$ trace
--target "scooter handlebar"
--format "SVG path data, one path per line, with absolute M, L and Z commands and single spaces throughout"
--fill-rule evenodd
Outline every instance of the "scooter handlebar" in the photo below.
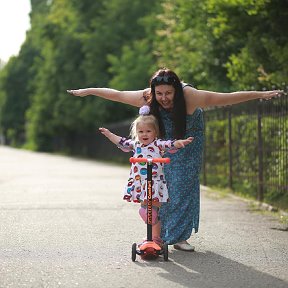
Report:
M 145 163 L 149 162 L 150 159 L 152 159 L 151 161 L 154 163 L 163 163 L 167 164 L 170 163 L 170 158 L 138 158 L 130 157 L 130 163 L 132 163 L 141 162 L 141 163 L 145 162 Z

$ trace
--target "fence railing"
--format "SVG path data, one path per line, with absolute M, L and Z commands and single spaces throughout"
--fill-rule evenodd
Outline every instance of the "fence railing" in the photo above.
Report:
M 201 183 L 205 185 L 223 187 L 228 187 L 235 191 L 244 193 L 252 197 L 284 208 L 288 207 L 288 120 L 288 96 L 261 102 L 257 100 L 244 104 L 227 107 L 205 110 L 204 114 L 205 124 L 205 143 Z M 118 148 L 96 130 L 93 134 L 83 135 L 69 141 L 70 152 L 95 158 L 121 162 L 129 165 L 128 160 L 129 156 Z M 107 126 L 115 133 L 122 136 L 129 136 L 130 121 L 120 123 Z
M 107 160 L 115 162 L 127 163 L 125 164 L 130 165 L 129 160 L 130 154 L 126 153 L 119 149 L 110 141 L 97 130 L 87 134 L 82 134 L 81 137 L 77 136 L 72 139 L 70 139 L 69 143 L 61 143 L 61 139 L 55 139 L 55 151 L 60 150 L 64 147 L 69 146 L 69 153 L 75 155 L 80 155 L 91 158 Z M 130 120 L 121 122 L 107 125 L 104 126 L 110 130 L 115 134 L 127 137 L 129 136 L 129 131 L 132 120 Z
M 212 185 L 225 187 L 229 187 L 234 190 L 247 194 L 261 201 L 264 200 L 281 207 L 288 208 L 288 113 L 288 96 L 279 98 L 268 101 L 255 101 L 248 103 L 205 111 L 205 132 L 206 138 L 204 154 L 202 181 L 203 185 Z

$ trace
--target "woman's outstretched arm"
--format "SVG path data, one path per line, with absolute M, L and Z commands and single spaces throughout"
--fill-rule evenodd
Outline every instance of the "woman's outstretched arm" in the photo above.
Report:
M 67 92 L 75 96 L 82 97 L 89 96 L 87 95 L 92 95 L 100 97 L 109 100 L 124 103 L 133 106 L 140 107 L 146 104 L 146 102 L 143 96 L 145 91 L 148 90 L 126 91 L 121 91 L 113 89 L 107 88 L 83 88 L 85 89 L 67 90 Z
M 268 100 L 275 97 L 279 97 L 285 94 L 282 90 L 262 91 L 243 91 L 227 93 L 215 92 L 202 90 L 198 90 L 190 86 L 184 88 L 185 101 L 186 99 L 188 114 L 192 109 L 192 113 L 197 107 L 206 108 L 206 107 L 221 106 L 231 105 L 257 99 L 263 99 Z

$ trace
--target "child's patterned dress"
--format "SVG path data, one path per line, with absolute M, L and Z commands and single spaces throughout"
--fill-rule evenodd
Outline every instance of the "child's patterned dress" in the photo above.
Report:
M 171 150 L 178 150 L 174 146 L 174 141 L 169 140 L 163 141 L 165 140 L 156 139 L 151 143 L 147 145 L 142 144 L 137 141 L 134 141 L 123 137 L 117 146 L 125 152 L 133 151 L 134 153 L 133 157 L 138 158 L 161 158 L 164 152 Z M 142 202 L 147 199 L 146 193 L 147 171 L 147 163 L 143 163 L 132 163 L 129 179 L 124 191 L 124 195 L 123 199 L 129 202 Z M 168 202 L 169 198 L 167 186 L 163 170 L 163 163 L 153 163 L 152 172 L 152 201 L 159 202 Z

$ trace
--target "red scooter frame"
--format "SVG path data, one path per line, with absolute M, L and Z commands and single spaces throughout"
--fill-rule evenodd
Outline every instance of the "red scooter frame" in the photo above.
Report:
M 170 163 L 170 158 L 135 158 L 131 157 L 130 160 L 131 163 L 135 163 L 138 162 L 143 163 L 143 162 L 147 163 L 147 240 L 142 243 L 137 247 L 137 243 L 133 243 L 132 248 L 132 261 L 134 262 L 136 259 L 136 255 L 140 255 L 144 259 L 156 259 L 159 255 L 163 255 L 164 261 L 168 261 L 168 244 L 164 243 L 162 247 L 153 241 L 152 236 L 152 171 L 153 163 Z

